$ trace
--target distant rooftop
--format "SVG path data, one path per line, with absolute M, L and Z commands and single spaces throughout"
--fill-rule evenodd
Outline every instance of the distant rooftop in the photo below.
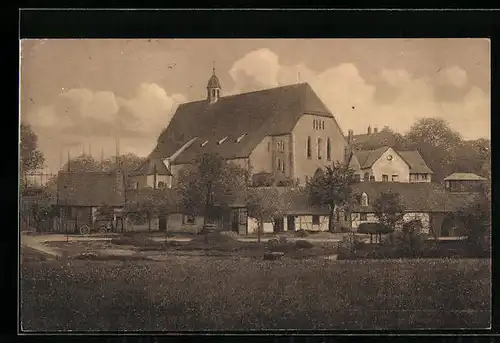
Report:
M 454 173 L 443 179 L 446 181 L 451 181 L 449 180 L 458 181 L 483 181 L 487 180 L 485 178 L 473 173 L 460 173 L 456 172 L 458 173 Z

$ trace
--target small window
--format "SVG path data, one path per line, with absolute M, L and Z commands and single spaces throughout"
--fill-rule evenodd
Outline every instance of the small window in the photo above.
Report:
M 327 138 L 327 144 L 326 148 L 327 160 L 330 161 L 331 159 L 331 143 L 330 138 Z
M 388 175 L 383 174 L 382 177 L 382 181 L 384 182 L 388 182 Z
M 311 137 L 309 136 L 307 140 L 307 158 L 311 159 L 310 158 L 312 157 L 311 148 Z
M 165 182 L 161 181 L 159 181 L 157 185 L 158 188 L 160 189 L 164 189 L 165 187 Z
M 241 142 L 241 141 L 245 136 L 247 134 L 243 134 L 237 138 L 236 141 L 237 143 Z
M 278 148 L 278 151 L 283 152 L 284 150 L 284 143 L 281 139 L 280 142 L 279 140 L 277 144 Z
M 370 182 L 375 182 L 375 176 L 371 175 L 369 179 L 370 179 Z
M 268 142 L 267 147 L 268 153 L 271 149 L 271 142 Z
M 208 140 L 204 141 L 201 145 L 201 147 L 204 147 L 207 143 L 208 145 Z
M 362 193 L 361 198 L 361 206 L 366 206 L 364 207 L 368 206 L 368 195 L 366 193 Z
M 346 212 L 344 215 L 344 221 L 347 222 L 348 222 L 348 218 L 349 220 L 348 215 Z
M 360 182 L 360 174 L 354 174 L 354 178 L 356 182 Z
M 227 135 L 226 137 L 225 137 L 220 140 L 219 140 L 217 144 L 219 145 L 223 143 L 228 137 Z
M 364 180 L 367 181 L 370 179 L 370 176 L 368 172 L 365 172 L 364 175 Z
M 187 224 L 191 225 L 195 224 L 195 217 L 191 215 L 184 215 L 183 218 L 183 224 Z
M 398 182 L 399 180 L 398 175 L 392 175 L 392 181 L 394 182 Z
M 318 159 L 322 160 L 322 139 L 320 138 L 318 138 Z
M 360 216 L 360 221 L 367 221 L 367 214 L 365 213 L 361 213 Z
M 313 129 L 316 129 L 316 121 L 317 120 L 313 119 Z
M 324 121 L 322 121 L 322 128 L 324 131 Z
M 281 169 L 284 173 L 285 169 L 285 163 L 283 160 L 281 165 L 282 169 Z
M 278 157 L 277 162 L 277 170 L 280 171 L 281 169 L 281 161 Z
M 312 224 L 315 225 L 319 225 L 319 216 L 317 215 L 313 215 L 312 218 Z

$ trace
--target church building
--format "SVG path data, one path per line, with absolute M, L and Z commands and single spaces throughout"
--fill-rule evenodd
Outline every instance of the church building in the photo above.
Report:
M 163 170 L 161 177 L 153 177 L 147 173 L 140 173 L 134 176 L 136 186 L 147 185 L 157 189 L 158 184 L 151 184 L 152 180 L 157 183 L 161 182 L 162 187 L 172 187 L 179 172 L 185 166 L 193 163 L 204 153 L 215 153 L 226 160 L 251 170 L 253 174 L 266 173 L 272 175 L 275 180 L 290 179 L 302 185 L 319 169 L 338 161 L 343 162 L 346 144 L 345 138 L 334 116 L 307 83 L 303 83 L 233 95 L 223 96 L 222 86 L 214 68 L 207 84 L 207 98 L 202 100 L 186 103 L 179 106 L 168 126 L 159 137 L 155 147 L 142 170 L 150 172 Z

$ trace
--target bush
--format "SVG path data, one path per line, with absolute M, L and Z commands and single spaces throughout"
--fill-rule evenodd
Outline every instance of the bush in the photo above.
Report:
M 297 240 L 295 243 L 296 248 L 299 249 L 310 249 L 314 247 L 314 243 L 313 245 L 311 242 L 304 240 Z
M 298 237 L 305 238 L 303 237 L 308 237 L 309 235 L 309 234 L 306 230 L 300 229 L 302 230 L 299 230 L 294 234 Z

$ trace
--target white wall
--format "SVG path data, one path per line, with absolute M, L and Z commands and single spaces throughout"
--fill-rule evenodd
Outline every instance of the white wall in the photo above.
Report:
M 296 216 L 295 219 L 295 227 L 296 231 L 300 230 L 315 231 L 328 231 L 328 220 L 329 220 L 328 216 L 319 216 L 319 225 L 317 224 L 313 224 L 313 216 L 309 215 L 303 215 L 301 216 Z
M 388 148 L 382 155 L 372 166 L 372 172 L 375 177 L 375 182 L 382 182 L 382 174 L 388 175 L 388 181 L 392 183 L 392 175 L 398 175 L 399 182 L 409 183 L 409 167 L 405 161 L 391 148 Z M 392 155 L 392 160 L 388 160 L 388 155 Z
M 258 221 L 254 218 L 248 217 L 247 223 L 248 227 L 248 234 L 256 234 L 257 232 L 258 225 Z M 273 233 L 273 226 L 272 222 L 264 222 L 263 229 L 263 233 Z
M 430 217 L 429 213 L 409 212 L 403 216 L 403 220 L 406 222 L 413 220 L 421 220 L 423 226 L 422 231 L 424 233 L 429 233 L 430 229 Z M 374 213 L 367 213 L 367 220 L 363 221 L 360 220 L 360 213 L 351 213 L 352 229 L 357 230 L 361 223 L 377 223 L 378 219 Z

